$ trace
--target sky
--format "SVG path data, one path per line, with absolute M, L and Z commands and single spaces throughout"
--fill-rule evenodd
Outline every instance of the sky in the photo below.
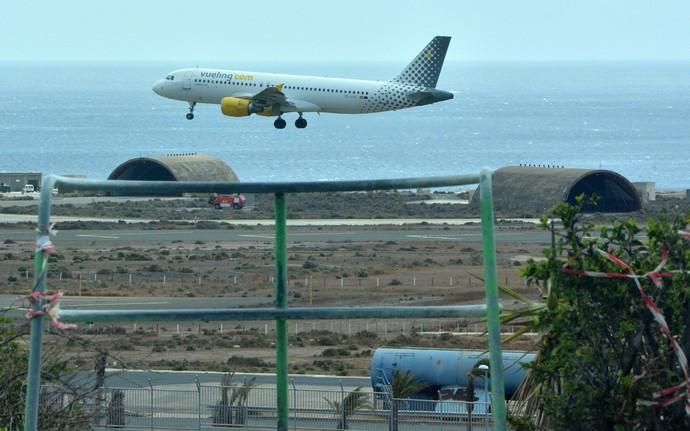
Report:
M 441 0 L 414 1 L 408 0 L 312 0 L 284 1 L 226 0 L 222 1 L 96 0 L 4 0 L 0 19 L 0 60 L 98 61 L 157 60 L 165 61 L 196 60 L 301 62 L 336 61 L 399 61 L 412 58 L 435 34 L 453 36 L 447 60 L 454 61 L 690 60 L 690 0 L 489 0 L 485 1 Z

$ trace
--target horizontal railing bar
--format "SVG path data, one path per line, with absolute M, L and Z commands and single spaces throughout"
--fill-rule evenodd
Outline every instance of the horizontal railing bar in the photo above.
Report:
M 369 180 L 327 181 L 299 182 L 239 182 L 235 183 L 211 182 L 148 181 L 110 180 L 94 180 L 56 176 L 50 176 L 54 186 L 64 191 L 81 190 L 111 192 L 120 194 L 130 192 L 137 194 L 168 192 L 167 193 L 296 193 L 386 190 L 420 188 L 428 188 L 478 184 L 480 179 L 479 175 L 464 175 L 460 176 L 446 176 Z
M 74 310 L 62 309 L 60 313 L 61 320 L 66 321 L 113 322 L 134 319 L 140 321 L 184 320 L 201 320 L 208 321 L 231 320 L 268 320 L 279 319 L 302 320 L 336 319 L 377 318 L 415 318 L 460 317 L 483 317 L 486 313 L 486 306 L 482 304 L 475 305 L 439 306 L 381 307 L 342 307 L 274 309 L 270 308 L 216 309 L 171 310 L 167 309 L 155 310 Z

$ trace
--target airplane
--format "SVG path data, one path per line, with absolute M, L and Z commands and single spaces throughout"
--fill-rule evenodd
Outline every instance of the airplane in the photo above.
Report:
M 296 128 L 302 129 L 308 126 L 303 114 L 308 112 L 325 113 L 356 114 L 389 111 L 431 104 L 452 99 L 452 92 L 435 89 L 451 37 L 436 35 L 399 75 L 388 81 L 380 81 L 294 75 L 200 68 L 191 68 L 175 70 L 153 84 L 152 90 L 162 97 L 188 102 L 189 108 L 186 118 L 192 121 L 197 103 L 219 104 L 223 115 L 234 117 L 244 117 L 254 114 L 265 116 L 278 116 L 273 125 L 277 129 L 283 129 L 287 126 L 282 114 L 296 112 L 299 116 L 295 123 Z

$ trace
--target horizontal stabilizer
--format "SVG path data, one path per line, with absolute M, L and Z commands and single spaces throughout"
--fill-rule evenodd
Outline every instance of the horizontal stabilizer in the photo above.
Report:
M 431 90 L 412 92 L 407 94 L 407 97 L 414 102 L 416 106 L 420 106 L 434 103 L 451 99 L 454 97 L 453 93 L 446 91 L 434 89 L 429 89 Z

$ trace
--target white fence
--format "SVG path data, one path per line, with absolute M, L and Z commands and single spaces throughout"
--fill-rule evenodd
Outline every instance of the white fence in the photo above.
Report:
M 64 272 L 50 269 L 48 279 L 53 283 L 61 283 L 65 286 L 79 285 L 85 287 L 96 286 L 100 283 L 135 286 L 149 284 L 195 286 L 207 283 L 215 283 L 245 287 L 259 285 L 274 286 L 273 275 L 253 272 L 227 271 L 218 270 L 211 273 L 182 272 L 158 270 L 148 270 L 144 268 L 135 271 L 127 270 L 123 273 L 113 269 L 87 270 Z M 419 287 L 452 287 L 456 286 L 467 287 L 482 287 L 481 282 L 468 273 L 464 274 L 446 271 L 433 275 L 424 272 L 419 274 L 412 272 L 407 274 L 370 276 L 365 277 L 349 276 L 344 277 L 312 276 L 301 278 L 292 278 L 287 281 L 288 285 L 307 289 L 332 288 L 378 288 L 388 286 Z M 33 268 L 22 267 L 17 270 L 4 273 L 3 278 L 12 278 L 26 280 L 33 278 Z M 504 282 L 508 285 L 509 281 L 506 275 Z

